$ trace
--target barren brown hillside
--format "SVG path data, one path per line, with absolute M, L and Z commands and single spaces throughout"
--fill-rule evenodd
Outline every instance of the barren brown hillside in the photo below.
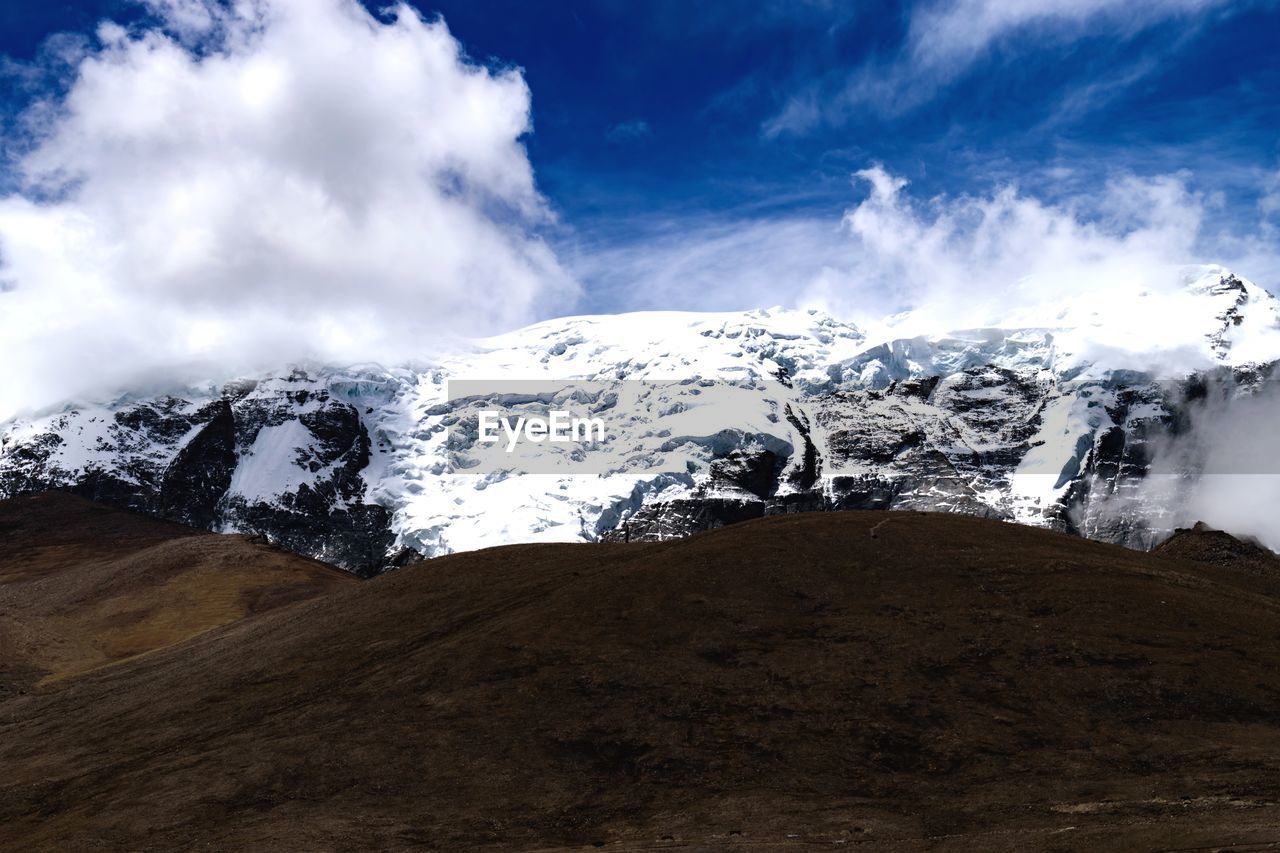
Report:
M 1280 604 L 1256 573 L 1156 556 L 992 521 L 908 513 L 833 513 L 769 518 L 669 543 L 509 547 L 437 559 L 272 612 L 258 614 L 107 668 L 61 679 L 0 703 L 0 835 L 5 849 L 194 849 L 349 850 L 382 849 L 798 849 L 835 844 L 890 850 L 1263 849 L 1280 837 Z
M 65 493 L 51 492 L 0 503 L 0 696 L 132 658 L 182 641 L 216 627 L 358 582 L 352 576 L 314 561 L 292 555 L 244 536 L 220 536 L 122 511 L 113 510 Z

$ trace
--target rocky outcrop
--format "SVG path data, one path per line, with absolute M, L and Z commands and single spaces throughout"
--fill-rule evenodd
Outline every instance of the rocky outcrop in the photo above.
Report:
M 357 406 L 332 399 L 327 390 L 300 371 L 282 379 L 227 385 L 210 401 L 172 397 L 128 403 L 115 410 L 73 409 L 49 420 L 46 431 L 7 445 L 0 459 L 0 494 L 11 496 L 49 489 L 67 490 L 96 501 L 211 530 L 259 534 L 292 551 L 324 560 L 359 574 L 372 574 L 387 568 L 393 540 L 390 511 L 366 500 L 367 486 L 361 475 L 371 460 L 371 439 Z

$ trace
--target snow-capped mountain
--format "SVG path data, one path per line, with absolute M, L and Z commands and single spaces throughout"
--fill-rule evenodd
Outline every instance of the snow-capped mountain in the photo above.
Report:
M 1219 268 L 1198 268 L 1172 293 L 1115 293 L 1116 304 L 1048 306 L 1031 326 L 1004 322 L 978 330 L 894 337 L 910 320 L 899 315 L 874 336 L 814 311 L 769 310 L 716 314 L 664 312 L 561 319 L 535 325 L 412 369 L 312 367 L 159 397 L 79 404 L 0 425 L 0 496 L 65 487 L 102 501 L 214 529 L 260 532 L 294 550 L 368 574 L 422 556 L 513 542 L 667 537 L 775 512 L 853 508 L 944 509 L 1054 527 L 1131 545 L 1151 545 L 1178 521 L 1168 503 L 1144 499 L 1141 487 L 1161 446 L 1186 428 L 1195 406 L 1257 391 L 1280 359 L 1280 302 L 1264 290 Z M 539 448 L 539 473 L 521 473 L 523 461 L 477 441 L 472 419 L 478 406 L 498 401 L 514 412 L 536 412 L 568 399 L 610 418 L 610 444 L 591 458 Z M 451 395 L 450 383 L 487 380 L 496 389 L 492 395 Z M 548 394 L 513 395 L 500 389 L 519 380 L 549 383 Z

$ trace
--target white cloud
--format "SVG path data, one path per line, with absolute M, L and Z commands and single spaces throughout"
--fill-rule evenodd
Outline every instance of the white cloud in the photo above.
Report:
M 838 220 L 807 215 L 687 220 L 644 229 L 634 241 L 586 247 L 572 264 L 576 273 L 611 304 L 626 309 L 674 308 L 720 310 L 776 305 L 819 308 L 874 329 L 887 314 L 911 310 L 910 322 L 891 331 L 896 335 L 999 324 L 1058 326 L 1068 322 L 1059 315 L 1073 303 L 1104 309 L 1119 295 L 1181 289 L 1183 264 L 1221 263 L 1273 289 L 1280 285 L 1280 257 L 1274 242 L 1238 229 L 1224 237 L 1209 229 L 1220 201 L 1188 189 L 1191 175 L 1179 174 L 1142 178 L 1122 173 L 1092 191 L 1051 203 L 1002 184 L 981 195 L 915 197 L 905 180 L 877 166 L 858 172 L 855 179 L 868 193 Z
M 1154 289 L 1170 286 L 1169 267 L 1196 261 L 1196 244 L 1204 214 L 1205 199 L 1189 191 L 1180 175 L 1141 179 L 1130 176 L 1113 179 L 1099 194 L 1054 205 L 1019 193 L 1014 186 L 1003 186 L 984 196 L 937 197 L 920 203 L 905 193 L 906 183 L 877 166 L 857 173 L 872 189 L 867 198 L 847 212 L 843 221 L 858 249 L 856 266 L 850 271 L 859 286 L 857 291 L 813 293 L 839 313 L 850 313 L 865 301 L 862 291 L 893 293 L 903 306 L 914 310 L 917 322 L 934 329 L 984 325 L 995 322 L 1052 325 L 1065 300 L 1099 298 L 1115 288 Z
M 1179 522 L 1185 527 L 1201 520 L 1216 528 L 1256 536 L 1271 550 L 1280 551 L 1280 522 L 1274 510 L 1280 503 L 1280 439 L 1274 427 L 1280 414 L 1280 401 L 1274 381 L 1266 381 L 1254 395 L 1236 399 L 1227 405 L 1200 413 L 1188 433 L 1180 437 L 1162 458 L 1155 459 L 1157 475 L 1168 458 L 1185 459 L 1189 452 L 1203 474 L 1179 509 Z M 1194 451 L 1188 451 L 1188 444 L 1194 444 Z
M 105 23 L 65 97 L 31 110 L 36 140 L 20 162 L 23 191 L 0 200 L 0 353 L 6 362 L 0 414 L 134 381 L 144 374 L 184 376 L 199 370 L 240 370 L 285 360 L 403 360 L 428 354 L 442 336 L 506 329 L 569 304 L 577 286 L 535 232 L 551 218 L 520 139 L 530 126 L 530 93 L 518 69 L 494 70 L 468 63 L 442 21 L 425 21 L 406 5 L 391 9 L 380 22 L 353 0 L 150 0 L 162 26 L 133 32 Z

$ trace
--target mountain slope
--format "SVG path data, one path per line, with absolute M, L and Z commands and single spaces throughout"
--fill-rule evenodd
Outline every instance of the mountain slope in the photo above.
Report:
M 410 560 L 509 542 L 662 539 L 749 518 L 804 510 L 889 509 L 945 510 L 1012 520 L 1147 548 L 1190 519 L 1179 508 L 1210 461 L 1177 458 L 1176 494 L 1148 495 L 1147 476 L 1202 417 L 1267 390 L 1280 352 L 1280 300 L 1219 267 L 1193 269 L 1168 293 L 1117 291 L 1105 306 L 1064 301 L 982 329 L 921 334 L 910 316 L 895 317 L 873 336 L 816 312 L 774 310 L 721 314 L 661 312 L 548 321 L 409 368 L 317 367 L 159 396 L 80 404 L 0 426 L 0 496 L 58 487 L 104 502 L 223 532 L 262 533 L 289 549 L 368 575 Z M 544 414 L 552 403 L 573 405 L 608 419 L 609 440 L 602 453 L 544 452 L 517 458 L 477 441 L 476 410 L 491 406 L 515 416 Z M 459 379 L 488 382 L 485 392 L 457 392 Z M 537 394 L 517 389 L 520 380 L 542 382 Z
M 665 543 L 512 546 L 434 559 L 0 704 L 0 847 L 11 850 L 105 848 L 438 849 L 588 847 L 624 849 L 787 848 L 839 841 L 900 850 L 1151 849 L 1269 842 L 1280 828 L 1280 601 L 1258 591 L 1251 576 L 1227 568 L 1153 556 L 1017 525 L 943 514 L 857 512 L 778 517 Z
M 0 696 L 28 690 L 168 647 L 250 616 L 329 593 L 356 582 L 350 575 L 241 536 L 220 536 L 103 507 L 70 495 L 50 493 L 0 502 Z

